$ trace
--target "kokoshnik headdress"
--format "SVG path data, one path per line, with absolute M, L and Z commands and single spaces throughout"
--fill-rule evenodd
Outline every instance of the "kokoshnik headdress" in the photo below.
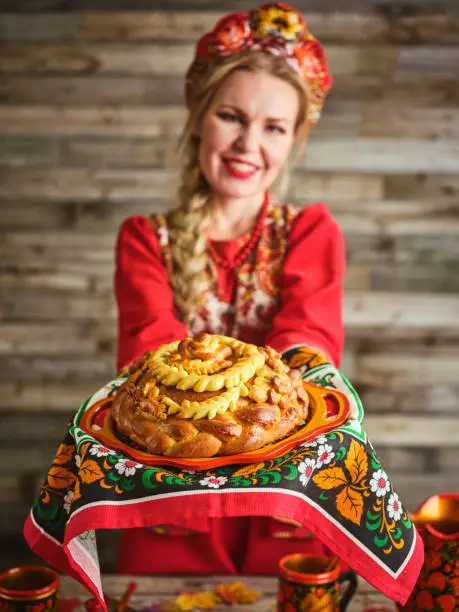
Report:
M 236 12 L 221 19 L 210 32 L 203 35 L 197 42 L 194 61 L 188 72 L 187 79 L 187 102 L 190 107 L 192 100 L 192 84 L 194 73 L 203 71 L 210 60 L 235 54 L 245 51 L 263 51 L 284 58 L 287 63 L 304 78 L 308 85 L 309 97 L 307 121 L 313 125 L 319 120 L 326 96 L 332 86 L 332 77 L 328 70 L 325 53 L 319 41 L 309 32 L 303 16 L 296 9 L 282 2 L 265 4 L 248 12 Z

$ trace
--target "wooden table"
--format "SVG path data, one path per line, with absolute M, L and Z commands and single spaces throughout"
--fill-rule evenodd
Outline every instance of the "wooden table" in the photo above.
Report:
M 233 583 L 237 581 L 243 581 L 248 587 L 262 592 L 263 596 L 253 605 L 244 605 L 229 607 L 225 605 L 215 608 L 215 612 L 228 612 L 231 608 L 235 612 L 273 612 L 276 598 L 277 580 L 273 577 L 243 576 L 227 576 L 205 577 L 198 576 L 176 577 L 135 577 L 111 575 L 104 575 L 103 580 L 103 587 L 106 594 L 119 599 L 130 581 L 135 580 L 139 586 L 130 603 L 135 609 L 141 609 L 165 599 L 173 598 L 179 593 L 185 591 L 189 592 L 211 590 L 220 583 Z M 359 588 L 357 594 L 348 608 L 348 612 L 363 612 L 366 607 L 373 606 L 379 606 L 395 612 L 395 604 L 375 590 L 362 579 L 359 579 Z M 89 597 L 87 591 L 79 584 L 67 576 L 62 576 L 61 597 L 68 597 L 79 596 L 84 600 Z

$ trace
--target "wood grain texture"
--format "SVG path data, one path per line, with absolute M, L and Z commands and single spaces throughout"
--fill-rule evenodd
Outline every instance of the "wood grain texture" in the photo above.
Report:
M 129 105 L 182 103 L 183 99 L 183 83 L 181 78 L 159 76 L 146 78 L 141 76 L 127 76 L 120 78 L 116 76 L 108 75 L 94 77 L 90 75 L 64 76 L 14 76 L 4 76 L 0 83 L 0 102 L 11 104 L 45 104 L 52 100 L 59 105 L 75 104 L 82 107 L 101 104 L 122 105 Z
M 402 329 L 408 331 L 418 329 L 433 330 L 446 333 L 456 337 L 459 331 L 459 321 L 454 314 L 459 310 L 459 296 L 439 294 L 435 296 L 426 294 L 427 295 L 398 294 L 390 292 L 363 293 L 348 294 L 344 301 L 344 318 L 349 332 L 368 327 L 389 333 Z
M 11 289 L 18 289 L 24 286 L 40 290 L 69 288 L 82 293 L 91 290 L 97 293 L 110 292 L 113 288 L 114 263 L 92 263 L 89 271 L 86 263 L 82 261 L 52 262 L 47 264 L 43 259 L 34 261 L 34 267 L 30 267 L 26 262 L 14 262 L 11 266 L 7 265 L 0 269 L 2 276 L 2 285 Z M 453 292 L 457 290 L 458 276 L 453 269 L 446 274 L 444 270 L 444 263 L 440 262 L 422 270 L 422 274 L 413 279 L 411 272 L 412 264 L 389 265 L 383 261 L 367 265 L 359 263 L 349 263 L 345 279 L 345 291 L 360 291 L 372 289 L 384 289 L 386 285 L 390 284 L 389 272 L 396 274 L 401 289 L 409 287 L 412 292 L 424 291 L 427 286 L 438 291 Z
M 186 119 L 186 110 L 179 105 L 155 106 L 102 106 L 92 107 L 58 106 L 34 104 L 30 105 L 0 105 L 0 131 L 5 134 L 21 136 L 72 136 L 138 138 L 177 138 Z M 380 138 L 413 139 L 431 140 L 442 139 L 457 141 L 459 130 L 459 111 L 452 107 L 443 109 L 406 107 L 375 102 L 366 106 L 362 103 L 330 100 L 323 118 L 311 133 L 312 141 L 330 135 L 356 136 Z
M 48 448 L 52 445 L 56 450 L 58 445 L 63 439 L 62 433 L 65 429 L 67 425 L 67 415 L 64 410 L 61 414 L 49 412 L 41 414 L 35 411 L 27 411 L 5 410 L 2 414 L 2 422 L 4 426 L 0 433 L 1 445 L 10 445 L 13 437 L 19 446 L 24 447 L 33 443 Z M 48 460 L 53 460 L 51 455 Z M 3 476 L 2 480 L 9 477 Z M 26 469 L 27 465 L 22 467 Z M 44 473 L 41 478 L 45 477 Z
M 94 382 L 88 381 L 84 383 L 78 382 L 70 385 L 66 382 L 52 382 L 40 381 L 36 383 L 2 383 L 2 394 L 0 398 L 0 408 L 3 410 L 33 410 L 53 412 L 65 412 L 70 416 L 78 409 L 85 400 L 97 390 L 94 385 Z
M 22 106 L 0 105 L 0 130 L 6 134 L 53 136 L 88 136 L 92 137 L 105 136 L 115 136 L 127 138 L 144 137 L 177 137 L 186 117 L 186 110 L 180 106 L 138 106 L 134 107 L 125 105 L 119 107 L 101 106 L 85 108 L 70 106 L 59 106 L 34 104 Z
M 194 48 L 192 44 L 184 45 L 163 44 L 165 45 L 139 43 L 126 48 L 124 44 L 105 44 L 101 43 L 85 44 L 73 44 L 4 44 L 0 58 L 0 73 L 9 74 L 80 74 L 84 75 L 99 74 L 170 76 L 174 75 L 184 77 L 186 69 L 193 59 Z
M 158 199 L 168 202 L 174 201 L 177 187 L 178 173 L 172 170 L 160 169 L 115 169 L 99 167 L 72 167 L 45 168 L 33 167 L 26 170 L 19 168 L 0 169 L 0 200 L 4 198 L 19 198 L 24 200 L 42 198 L 52 201 L 115 201 Z M 297 170 L 292 177 L 290 192 L 292 198 L 305 202 L 336 200 L 382 200 L 386 189 L 392 189 L 396 200 L 398 183 L 392 176 L 387 178 L 377 173 L 358 174 L 331 172 L 310 172 Z M 443 186 L 439 184 L 436 196 L 444 195 Z M 416 184 L 419 177 L 404 177 Z M 433 194 L 437 178 L 435 176 L 430 189 Z M 446 177 L 445 180 L 455 182 L 455 177 Z
M 173 598 L 182 592 L 207 591 L 211 590 L 221 583 L 232 584 L 236 581 L 234 576 L 217 576 L 213 579 L 195 576 L 182 578 L 168 577 L 155 577 L 154 584 L 151 578 L 141 577 L 139 581 L 139 587 L 132 599 L 132 605 L 143 608 L 161 600 Z M 265 612 L 273 608 L 277 595 L 278 582 L 276 577 L 239 576 L 237 580 L 243 581 L 249 589 L 259 591 L 263 596 L 253 605 L 234 605 L 233 608 L 236 612 L 246 610 L 252 612 Z M 347 608 L 348 612 L 363 612 L 364 608 L 370 605 L 391 605 L 389 600 L 364 581 L 359 579 L 358 591 Z M 116 598 L 120 598 L 132 577 L 118 576 L 103 576 L 103 590 Z M 86 596 L 80 584 L 65 576 L 62 585 L 63 596 Z M 227 610 L 227 606 L 216 606 L 215 612 Z
M 56 139 L 39 139 L 27 136 L 11 137 L 4 135 L 0 141 L 0 165 L 10 167 L 56 166 L 59 162 L 60 154 L 60 142 Z
M 344 322 L 351 338 L 369 337 L 376 332 L 388 334 L 396 338 L 412 337 L 418 334 L 436 334 L 442 338 L 459 338 L 459 321 L 455 315 L 459 307 L 459 296 L 448 294 L 439 294 L 435 295 L 386 292 L 353 292 L 344 297 Z M 0 313 L 3 320 L 7 322 L 27 319 L 31 315 L 38 321 L 63 321 L 67 320 L 96 322 L 116 319 L 116 309 L 111 292 L 66 293 L 55 291 L 42 292 L 22 287 L 18 289 L 5 290 L 0 297 Z
M 91 11 L 64 13 L 3 13 L 0 25 L 0 39 L 6 42 L 97 41 L 133 42 L 146 41 L 177 41 L 194 43 L 198 36 L 211 29 L 221 16 L 221 10 L 209 11 L 183 10 L 179 12 L 153 11 L 150 6 L 148 11 L 128 11 L 119 12 L 113 11 L 100 13 L 92 12 L 94 5 Z M 430 44 L 453 45 L 459 43 L 459 21 L 454 15 L 440 12 L 425 14 L 399 10 L 386 14 L 382 11 L 375 13 L 361 13 L 337 11 L 325 14 L 323 4 L 318 12 L 312 12 L 311 7 L 307 6 L 304 14 L 309 28 L 317 38 L 325 43 L 332 42 L 347 43 L 351 42 L 417 44 Z
M 100 74 L 28 75 L 15 73 L 4 75 L 0 83 L 0 104 L 47 104 L 52 99 L 54 104 L 63 106 L 70 105 L 85 107 L 97 105 L 170 105 L 182 104 L 184 100 L 183 87 L 183 75 L 178 76 L 125 74 Z M 419 76 L 394 75 L 389 87 L 387 81 L 387 74 L 357 75 L 339 74 L 335 77 L 333 92 L 329 98 L 335 100 L 348 100 L 383 103 L 387 105 L 413 105 L 418 108 L 432 107 L 447 108 L 457 104 L 459 97 L 459 83 L 455 76 L 430 74 Z
M 365 420 L 366 430 L 375 447 L 382 446 L 408 447 L 413 446 L 425 449 L 437 448 L 439 438 L 446 447 L 459 448 L 459 423 L 454 417 L 448 418 L 435 418 L 436 437 L 432 436 L 432 419 L 428 417 L 415 417 L 411 415 L 406 417 L 396 416 L 367 416 Z
M 405 414 L 414 417 L 420 414 L 427 415 L 435 422 L 438 414 L 456 417 L 459 398 L 459 387 L 458 383 L 452 383 L 432 386 L 419 389 L 411 385 L 407 385 L 387 391 L 383 388 L 374 386 L 356 385 L 363 404 L 370 413 L 380 415 Z M 436 438 L 435 428 L 432 426 L 432 435 L 436 440 L 437 445 L 441 446 L 441 438 Z M 436 337 L 436 342 L 440 339 Z
M 432 108 L 419 109 L 415 108 L 395 108 L 377 104 L 366 107 L 360 125 L 360 135 L 365 137 L 396 138 L 400 139 L 419 138 L 434 140 L 439 139 L 450 139 L 456 143 L 459 137 L 459 112 L 457 108 L 442 109 Z
M 347 291 L 392 291 L 402 293 L 410 292 L 421 295 L 429 290 L 439 294 L 457 292 L 458 271 L 455 265 L 458 255 L 457 232 L 451 231 L 444 237 L 438 224 L 424 239 L 421 235 L 393 234 L 389 231 L 369 233 L 343 232 L 347 243 L 348 266 L 345 281 Z M 111 237 L 108 245 L 95 254 L 87 251 L 87 239 L 82 241 L 81 247 L 73 243 L 60 247 L 45 246 L 41 250 L 34 240 L 24 240 L 27 236 L 15 234 L 16 240 L 11 240 L 1 250 L 4 259 L 0 269 L 3 287 L 11 292 L 25 287 L 29 290 L 61 292 L 70 291 L 76 294 L 111 292 L 113 288 L 114 254 Z M 435 260 L 424 263 L 426 252 L 435 252 Z M 93 241 L 100 235 L 104 241 L 107 235 L 93 234 Z M 29 257 L 36 253 L 34 263 L 29 262 Z M 17 245 L 21 243 L 19 255 Z M 374 251 L 376 243 L 378 250 Z
M 454 346 L 429 347 L 409 349 L 401 345 L 396 351 L 392 347 L 389 352 L 382 347 L 374 352 L 362 352 L 355 358 L 354 373 L 360 384 L 372 385 L 388 390 L 403 387 L 416 387 L 420 390 L 424 388 L 433 387 L 436 383 L 440 386 L 457 382 L 455 376 L 459 368 L 459 354 Z
M 91 361 L 92 356 L 96 362 L 102 352 L 113 349 L 113 343 L 116 331 L 115 325 L 111 322 L 103 321 L 99 323 L 92 323 L 86 320 L 82 323 L 67 321 L 60 323 L 56 322 L 48 324 L 36 321 L 32 318 L 27 321 L 1 323 L 0 328 L 0 353 L 1 357 L 8 356 L 9 360 L 15 356 L 21 356 L 46 362 L 46 358 L 53 358 L 60 360 L 63 355 L 69 355 L 84 362 L 84 357 Z M 96 370 L 96 364 L 92 362 L 92 368 Z M 71 339 L 71 343 L 67 344 L 65 339 Z
M 194 41 L 179 43 L 172 41 L 151 42 L 135 41 L 128 46 L 118 40 L 107 42 L 82 42 L 68 43 L 43 42 L 26 44 L 9 42 L 4 43 L 0 56 L 0 74 L 98 74 L 172 76 L 183 77 L 194 56 L 195 46 Z M 326 47 L 327 60 L 333 75 L 339 77 L 346 76 L 419 77 L 425 74 L 448 77 L 456 77 L 459 53 L 455 46 L 412 46 L 349 44 L 345 46 L 329 43 Z
M 450 11 L 454 14 L 457 5 L 454 0 L 413 0 L 407 5 L 400 9 L 396 0 L 389 0 L 383 4 L 378 0 L 332 0 L 325 6 L 318 0 L 297 0 L 296 6 L 301 12 L 312 11 L 319 11 L 325 13 L 332 13 L 336 11 L 354 13 L 370 13 L 378 11 L 389 16 L 402 13 L 409 15 L 425 14 L 429 15 L 436 12 Z M 91 11 L 95 5 L 88 0 L 23 0 L 0 0 L 0 11 L 10 12 L 83 11 Z M 238 10 L 251 10 L 254 4 L 247 0 L 194 0 L 193 9 L 197 11 L 218 11 L 223 14 Z M 151 3 L 146 0 L 99 0 L 97 9 L 101 11 L 126 10 L 135 10 L 142 11 L 151 9 Z M 156 10 L 175 12 L 190 9 L 190 3 L 186 0 L 156 0 L 155 5 Z
M 344 137 L 342 133 L 336 138 L 329 130 L 327 137 L 311 138 L 307 151 L 296 164 L 296 168 L 304 168 L 310 172 L 384 173 L 391 174 L 403 173 L 453 174 L 459 165 L 459 144 L 452 139 L 444 140 L 420 139 L 370 138 Z M 158 168 L 171 169 L 178 163 L 177 142 L 175 138 L 126 138 L 78 137 L 60 140 L 53 138 L 29 138 L 21 136 L 7 136 L 0 145 L 0 159 L 3 166 L 32 168 L 37 166 L 52 167 L 59 163 L 65 167 L 83 167 Z

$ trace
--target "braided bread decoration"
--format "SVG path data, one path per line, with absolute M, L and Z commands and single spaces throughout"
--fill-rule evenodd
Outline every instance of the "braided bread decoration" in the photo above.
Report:
M 111 406 L 111 413 L 119 431 L 149 453 L 184 458 L 206 458 L 221 455 L 231 455 L 253 450 L 285 437 L 306 422 L 308 414 L 308 396 L 303 386 L 299 371 L 289 369 L 275 350 L 269 347 L 257 347 L 228 337 L 203 333 L 197 337 L 166 345 L 154 352 L 147 352 L 129 368 L 129 377 L 117 390 Z

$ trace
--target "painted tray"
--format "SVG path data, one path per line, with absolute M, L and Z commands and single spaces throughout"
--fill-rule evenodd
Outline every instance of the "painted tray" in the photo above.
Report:
M 328 432 L 344 424 L 349 417 L 351 409 L 350 405 L 345 395 L 335 390 L 327 389 L 308 383 L 304 382 L 305 388 L 309 396 L 310 404 L 310 418 L 307 424 L 288 437 L 255 450 L 235 455 L 189 459 L 154 455 L 130 445 L 127 440 L 117 431 L 115 423 L 110 414 L 110 405 L 113 397 L 105 397 L 88 408 L 81 418 L 80 425 L 81 429 L 107 447 L 118 451 L 130 458 L 140 463 L 151 466 L 168 466 L 199 471 L 212 469 L 231 464 L 245 464 L 258 462 L 276 458 L 284 454 L 299 444 L 306 442 L 320 435 Z

